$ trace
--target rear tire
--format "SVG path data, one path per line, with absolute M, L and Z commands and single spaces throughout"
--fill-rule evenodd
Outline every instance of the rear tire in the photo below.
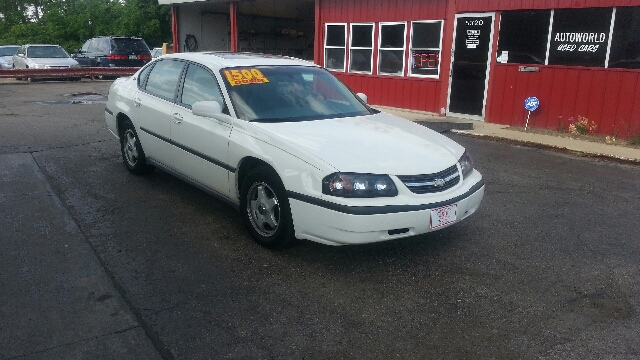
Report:
M 280 249 L 292 246 L 296 241 L 294 229 L 289 202 L 283 185 L 278 175 L 272 168 L 264 166 L 252 170 L 243 181 L 240 192 L 241 196 L 240 207 L 243 219 L 253 239 L 260 245 L 273 249 Z
M 153 171 L 154 167 L 151 165 L 147 164 L 145 153 L 141 145 L 136 131 L 131 121 L 127 119 L 123 124 L 122 127 L 120 139 L 122 156 L 124 164 L 129 171 L 134 174 L 139 175 L 147 174 Z

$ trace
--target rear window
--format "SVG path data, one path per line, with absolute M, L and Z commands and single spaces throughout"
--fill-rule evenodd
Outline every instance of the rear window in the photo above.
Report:
M 149 49 L 145 42 L 141 39 L 119 38 L 111 39 L 111 50 L 115 52 L 149 52 Z

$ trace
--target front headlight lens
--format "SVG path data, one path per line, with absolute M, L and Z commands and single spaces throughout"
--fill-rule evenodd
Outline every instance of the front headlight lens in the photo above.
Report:
M 459 163 L 462 171 L 463 179 L 467 178 L 471 173 L 473 170 L 473 162 L 471 158 L 467 152 L 465 150 L 465 152 L 459 160 Z
M 356 198 L 392 197 L 397 196 L 398 192 L 396 187 L 391 178 L 387 175 L 366 174 L 352 173 L 334 173 L 323 178 L 322 187 L 323 194 L 341 197 Z

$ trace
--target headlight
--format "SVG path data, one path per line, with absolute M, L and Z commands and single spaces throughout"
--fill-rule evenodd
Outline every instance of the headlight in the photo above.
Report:
M 459 163 L 462 171 L 463 179 L 467 178 L 469 174 L 473 171 L 473 162 L 471 158 L 466 151 L 465 152 L 459 160 Z
M 47 68 L 47 66 L 42 64 L 35 64 L 30 67 L 37 69 L 42 69 Z
M 398 192 L 396 187 L 391 178 L 387 175 L 348 173 L 334 173 L 323 178 L 322 187 L 323 194 L 341 197 L 356 198 L 392 197 L 397 196 Z

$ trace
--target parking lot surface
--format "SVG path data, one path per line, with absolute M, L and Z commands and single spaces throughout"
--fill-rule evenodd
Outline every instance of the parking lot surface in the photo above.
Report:
M 640 221 L 640 167 L 449 134 L 468 149 L 486 180 L 487 191 L 480 211 L 465 221 L 439 232 L 397 241 L 362 246 L 332 247 L 306 242 L 285 251 L 271 251 L 254 244 L 233 208 L 159 170 L 143 178 L 129 174 L 122 165 L 117 141 L 104 126 L 102 98 L 110 82 L 0 84 L 0 300 L 2 307 L 0 326 L 0 359 L 82 358 L 103 359 L 390 359 L 631 359 L 640 357 Z

